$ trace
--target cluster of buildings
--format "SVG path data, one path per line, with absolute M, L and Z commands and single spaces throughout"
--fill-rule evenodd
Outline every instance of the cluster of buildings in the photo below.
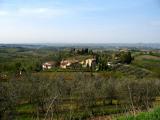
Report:
M 59 65 L 60 68 L 63 69 L 73 68 L 74 69 L 83 68 L 87 68 L 87 67 L 91 68 L 91 67 L 96 65 L 96 59 L 94 58 L 88 58 L 90 59 L 81 60 L 83 61 L 75 60 L 62 60 Z M 48 61 L 50 62 L 46 62 L 42 64 L 43 71 L 44 70 L 49 70 L 55 67 L 56 67 L 56 62 L 52 61 Z

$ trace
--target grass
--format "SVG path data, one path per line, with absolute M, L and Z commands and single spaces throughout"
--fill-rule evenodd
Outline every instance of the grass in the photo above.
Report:
M 17 112 L 22 113 L 33 113 L 35 110 L 34 106 L 31 104 L 24 104 L 17 107 Z
M 116 68 L 116 71 L 118 71 L 122 73 L 124 78 L 129 77 L 141 78 L 148 77 L 149 76 L 151 72 L 150 71 L 143 68 L 138 67 L 135 65 L 121 65 L 123 66 L 118 66 L 120 67 Z
M 131 64 L 140 68 L 143 68 L 150 71 L 154 74 L 154 76 L 160 77 L 160 57 L 158 57 L 150 55 L 143 55 L 136 57 L 133 63 Z
M 120 113 L 124 112 L 123 108 L 120 107 L 122 106 L 110 105 L 105 105 L 99 104 L 96 106 L 90 107 L 86 109 L 84 107 L 80 108 L 81 107 L 77 108 L 75 103 L 70 103 L 69 105 L 68 101 L 66 104 L 63 104 L 59 106 L 59 111 L 60 109 L 59 114 L 61 116 L 70 116 L 71 114 L 72 119 L 86 119 L 92 116 L 100 116 L 114 114 Z M 29 104 L 24 104 L 17 106 L 17 113 L 16 120 L 31 120 L 35 119 L 36 115 L 35 109 L 33 105 L 28 103 Z M 41 118 L 43 118 L 43 114 L 40 114 Z M 116 104 L 116 100 L 114 100 L 115 105 Z M 54 112 L 54 117 L 56 116 Z
M 35 119 L 26 115 L 22 115 L 17 117 L 16 116 L 16 120 L 33 120 Z
M 148 55 L 139 55 L 141 56 L 137 56 L 136 59 L 141 60 L 145 60 L 143 59 L 150 60 L 159 60 L 160 62 L 160 57 L 156 56 Z
M 156 109 L 150 112 L 143 112 L 139 114 L 136 116 L 130 116 L 118 118 L 117 120 L 160 120 L 160 108 L 156 108 Z

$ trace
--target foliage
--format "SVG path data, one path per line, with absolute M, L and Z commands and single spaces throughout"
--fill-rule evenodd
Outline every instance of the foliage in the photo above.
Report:
M 132 52 L 121 52 L 120 55 L 120 60 L 123 64 L 124 63 L 130 64 L 132 60 L 131 53 Z

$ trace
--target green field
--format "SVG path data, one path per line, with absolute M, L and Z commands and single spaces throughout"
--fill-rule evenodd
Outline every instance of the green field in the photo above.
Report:
M 149 112 L 142 112 L 137 115 L 134 116 L 130 115 L 126 117 L 121 117 L 116 120 L 160 120 L 160 108 L 154 108 L 156 109 Z
M 150 71 L 158 77 L 160 77 L 160 57 L 156 56 L 148 55 L 142 55 L 135 57 L 135 59 L 132 64 L 140 68 L 143 68 Z

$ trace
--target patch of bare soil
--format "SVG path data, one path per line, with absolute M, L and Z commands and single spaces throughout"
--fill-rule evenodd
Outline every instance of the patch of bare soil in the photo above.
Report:
M 109 116 L 100 116 L 96 117 L 90 118 L 87 120 L 111 120 L 113 119 Z

